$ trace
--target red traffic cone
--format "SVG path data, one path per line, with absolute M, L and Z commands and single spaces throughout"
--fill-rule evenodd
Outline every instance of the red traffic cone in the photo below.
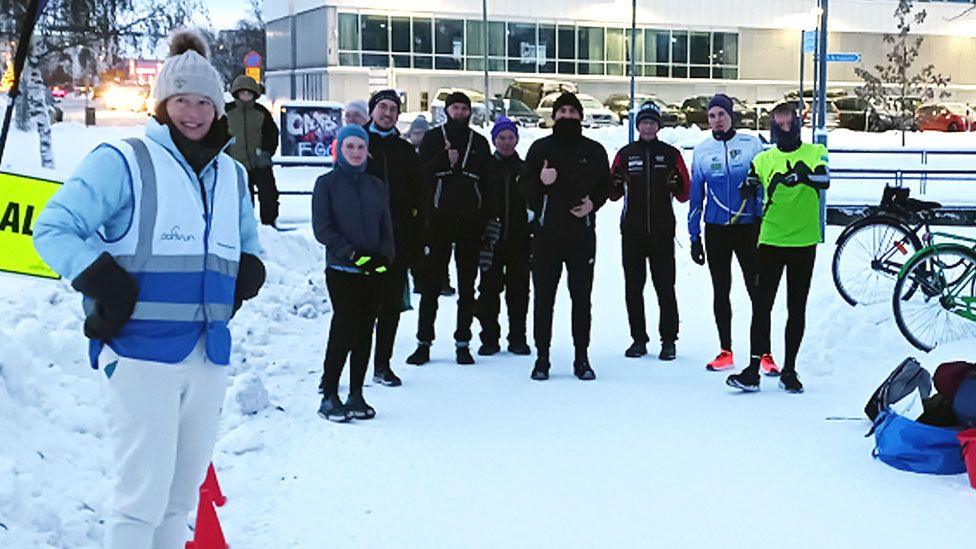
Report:
M 200 488 L 200 497 L 201 501 L 212 501 L 218 507 L 223 506 L 226 502 L 226 497 L 223 495 L 216 476 L 213 464 L 211 463 L 208 468 L 205 480 Z
M 185 549 L 228 549 L 229 547 L 226 542 L 212 501 L 201 499 L 199 503 L 196 523 L 195 527 L 193 540 L 186 543 Z

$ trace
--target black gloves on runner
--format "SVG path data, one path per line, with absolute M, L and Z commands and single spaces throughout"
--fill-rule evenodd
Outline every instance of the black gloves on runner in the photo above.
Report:
M 758 194 L 758 190 L 761 186 L 761 182 L 757 176 L 751 175 L 739 186 L 739 191 L 740 197 L 744 200 L 755 198 Z
M 389 262 L 385 257 L 367 252 L 362 253 L 358 252 L 353 252 L 351 259 L 355 266 L 362 270 L 364 274 L 382 274 L 388 271 Z
M 700 239 L 692 242 L 690 251 L 692 260 L 699 265 L 705 265 L 705 255 L 703 246 Z
M 72 281 L 72 287 L 94 301 L 94 310 L 89 313 L 84 322 L 84 333 L 86 337 L 97 340 L 108 341 L 118 335 L 133 313 L 138 295 L 138 288 L 132 276 L 119 265 L 109 253 L 104 252 Z
M 479 267 L 482 272 L 490 271 L 493 261 L 494 248 L 500 238 L 502 229 L 501 222 L 496 219 L 488 222 L 483 232 L 481 249 L 479 253 Z
M 238 271 L 236 283 L 232 317 L 239 310 L 244 301 L 251 299 L 257 296 L 266 279 L 266 270 L 264 264 L 257 256 L 247 253 L 241 253 Z

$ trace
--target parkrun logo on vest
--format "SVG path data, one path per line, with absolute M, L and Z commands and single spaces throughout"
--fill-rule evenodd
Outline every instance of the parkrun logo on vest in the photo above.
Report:
M 169 232 L 165 232 L 161 234 L 160 239 L 162 241 L 190 242 L 195 240 L 195 236 L 191 234 L 181 234 L 179 225 L 175 225 Z

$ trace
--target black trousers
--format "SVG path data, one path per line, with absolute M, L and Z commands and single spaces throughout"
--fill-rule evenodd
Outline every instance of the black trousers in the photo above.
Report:
M 366 275 L 326 269 L 326 282 L 333 308 L 333 312 L 324 362 L 324 370 L 320 388 L 326 397 L 338 394 L 339 382 L 347 357 L 350 357 L 350 393 L 361 393 L 369 361 L 373 331 L 380 303 L 380 289 L 384 282 L 384 275 Z
M 675 289 L 676 270 L 673 238 L 642 235 L 622 234 L 622 254 L 625 284 L 625 298 L 632 339 L 637 342 L 647 343 L 649 338 L 647 333 L 643 292 L 649 267 L 660 310 L 658 331 L 661 340 L 674 341 L 678 338 L 679 317 Z
M 726 225 L 705 224 L 704 245 L 713 288 L 713 310 L 722 350 L 731 350 L 732 346 L 731 328 L 732 310 L 730 299 L 732 276 L 732 258 L 735 254 L 751 301 L 755 296 L 757 243 L 760 225 L 756 223 L 741 225 Z
M 527 237 L 513 240 L 501 240 L 496 244 L 491 268 L 481 274 L 478 302 L 478 317 L 482 327 L 481 338 L 482 343 L 498 343 L 501 336 L 498 319 L 500 314 L 501 305 L 500 294 L 504 290 L 509 322 L 508 343 L 526 343 L 526 323 L 529 299 L 531 240 Z
M 252 204 L 256 193 L 259 203 L 261 224 L 274 225 L 279 215 L 279 194 L 273 172 L 272 168 L 261 168 L 248 171 L 248 176 L 252 200 Z
M 553 315 L 557 290 L 564 264 L 568 275 L 568 284 L 572 305 L 572 336 L 577 352 L 586 351 L 590 342 L 591 318 L 591 303 L 596 245 L 595 233 L 587 233 L 583 235 L 564 237 L 556 237 L 548 235 L 538 235 L 533 239 L 532 252 L 532 277 L 534 288 L 534 336 L 538 354 L 547 355 L 551 344 Z
M 475 309 L 475 286 L 478 270 L 478 257 L 480 249 L 480 237 L 467 237 L 455 240 L 440 238 L 430 243 L 429 252 L 422 260 L 421 295 L 417 337 L 418 341 L 431 342 L 435 340 L 435 324 L 438 307 L 438 298 L 446 280 L 453 243 L 455 264 L 458 275 L 457 288 L 458 301 L 456 330 L 454 334 L 455 341 L 466 343 L 471 340 L 471 330 Z
M 805 311 L 815 262 L 816 246 L 796 247 L 779 247 L 762 244 L 757 249 L 757 278 L 756 297 L 753 302 L 753 313 L 751 329 L 751 354 L 755 357 L 770 352 L 771 313 L 784 268 L 786 272 L 787 290 L 787 306 L 788 316 L 785 335 L 786 351 L 783 367 L 783 371 L 795 370 L 795 362 L 805 330 Z
M 405 292 L 407 288 L 407 262 L 397 260 L 383 277 L 380 289 L 380 301 L 376 332 L 376 342 L 374 362 L 374 371 L 379 372 L 389 369 L 393 352 L 396 334 L 405 302 Z

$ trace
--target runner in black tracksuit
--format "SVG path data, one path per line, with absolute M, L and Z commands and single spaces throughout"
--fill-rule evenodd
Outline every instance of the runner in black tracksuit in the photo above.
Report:
M 418 160 L 412 145 L 401 137 L 395 126 L 400 110 L 399 95 L 393 90 L 381 90 L 373 95 L 369 102 L 371 121 L 364 126 L 369 134 L 369 158 L 365 171 L 388 183 L 390 206 L 396 250 L 395 259 L 384 278 L 381 300 L 381 307 L 377 323 L 373 382 L 389 386 L 398 386 L 402 383 L 390 367 L 396 333 L 407 296 L 407 273 L 413 253 L 417 248 L 417 223 L 414 215 L 420 190 L 417 181 Z
M 419 366 L 429 361 L 430 346 L 435 337 L 434 328 L 439 295 L 443 287 L 452 245 L 458 276 L 458 307 L 455 337 L 457 363 L 473 364 L 474 360 L 468 348 L 475 307 L 475 282 L 477 277 L 479 252 L 485 225 L 491 216 L 487 199 L 492 174 L 492 157 L 487 140 L 469 127 L 470 113 L 470 99 L 458 91 L 448 96 L 445 101 L 448 122 L 427 132 L 421 145 L 420 160 L 421 183 L 424 189 L 421 216 L 424 250 L 417 338 L 419 347 L 406 361 Z
M 606 151 L 599 143 L 582 136 L 581 122 L 583 107 L 572 93 L 564 93 L 553 104 L 553 134 L 535 141 L 528 152 L 520 182 L 520 188 L 535 216 L 536 229 L 533 244 L 532 274 L 535 294 L 534 309 L 534 333 L 538 356 L 531 377 L 537 380 L 548 379 L 550 366 L 549 353 L 556 292 L 564 263 L 567 269 L 569 290 L 572 300 L 572 328 L 575 350 L 574 373 L 581 380 L 596 379 L 587 355 L 590 338 L 592 289 L 596 244 L 595 213 L 606 201 L 611 183 Z
M 492 355 L 500 351 L 499 341 L 501 334 L 498 318 L 500 313 L 500 294 L 504 288 L 508 314 L 508 350 L 514 354 L 528 355 L 531 351 L 527 344 L 526 325 L 529 297 L 531 241 L 527 205 L 518 188 L 518 183 L 524 163 L 515 150 L 518 139 L 517 125 L 502 115 L 494 124 L 491 132 L 495 146 L 495 182 L 492 195 L 499 223 L 488 223 L 496 235 L 488 238 L 482 251 L 481 265 L 482 273 L 479 289 L 478 314 L 482 326 L 480 355 Z
M 648 262 L 660 309 L 659 332 L 661 343 L 660 360 L 673 360 L 676 354 L 675 345 L 678 335 L 679 318 L 675 290 L 676 270 L 674 252 L 675 219 L 672 203 L 672 197 L 683 203 L 688 200 L 690 184 L 689 174 L 679 150 L 657 139 L 657 133 L 660 128 L 660 108 L 654 103 L 646 100 L 635 117 L 641 139 L 624 147 L 617 153 L 612 167 L 614 189 L 610 197 L 614 201 L 624 196 L 625 200 L 621 221 L 622 245 L 626 303 L 633 344 L 624 352 L 627 357 L 639 357 L 646 354 L 647 336 L 643 294 Z

